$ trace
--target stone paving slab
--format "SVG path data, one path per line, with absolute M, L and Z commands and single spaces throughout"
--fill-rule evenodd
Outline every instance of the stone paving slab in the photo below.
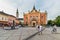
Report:
M 33 34 L 37 32 L 35 28 L 23 28 L 23 30 L 21 34 L 21 40 L 23 40 Z
M 5 40 L 9 37 L 3 36 L 1 38 L 0 36 L 0 40 Z
M 60 40 L 60 33 L 59 35 L 60 31 L 56 32 L 59 34 L 52 34 L 50 28 L 46 28 L 43 32 L 43 34 L 41 35 L 38 34 L 28 40 Z M 59 27 L 58 30 L 60 29 Z
M 28 27 L 21 27 L 21 28 L 13 30 L 6 30 L 0 29 L 0 40 L 22 40 L 28 37 L 37 32 L 36 28 Z M 39 35 L 37 34 L 30 39 L 28 40 L 60 40 L 60 28 L 58 28 L 58 34 L 51 34 L 51 32 L 52 28 L 47 28 L 43 31 L 43 35 Z
M 35 28 L 20 28 L 18 29 L 12 30 L 8 30 L 0 29 L 0 40 L 24 40 L 22 39 L 26 38 L 31 35 L 35 32 Z
M 7 39 L 8 40 L 19 40 L 19 36 L 12 36 Z

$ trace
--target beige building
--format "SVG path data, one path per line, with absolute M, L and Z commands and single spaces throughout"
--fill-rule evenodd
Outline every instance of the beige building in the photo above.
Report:
M 14 16 L 12 15 L 7 14 L 2 11 L 0 11 L 0 26 L 11 26 L 13 22 L 13 19 L 15 21 L 15 25 L 18 25 L 20 21 Z

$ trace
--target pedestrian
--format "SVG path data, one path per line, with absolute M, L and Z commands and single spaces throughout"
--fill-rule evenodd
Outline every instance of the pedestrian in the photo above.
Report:
M 39 35 L 42 34 L 42 26 L 41 25 L 37 25 L 36 27 Z
M 42 34 L 43 29 L 42 25 L 40 25 L 39 30 L 39 35 Z
M 39 24 L 38 27 L 38 33 L 40 29 L 40 28 Z
M 39 34 L 40 30 L 39 32 L 40 29 L 40 26 L 38 25 L 37 24 L 36 29 L 38 32 Z

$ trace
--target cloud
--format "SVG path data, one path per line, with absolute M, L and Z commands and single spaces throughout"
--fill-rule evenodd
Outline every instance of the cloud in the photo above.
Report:
M 20 17 L 24 17 L 22 16 L 23 14 L 23 12 L 27 12 L 28 10 L 32 10 L 32 8 L 36 1 L 34 0 L 22 0 L 20 4 L 21 5 L 17 5 L 20 7 L 18 7 L 20 11 Z
M 39 8 L 42 12 L 43 11 L 47 10 L 48 15 L 48 19 L 55 19 L 55 16 L 56 18 L 59 14 L 60 16 L 60 0 L 0 0 L 0 10 L 4 10 L 4 12 L 5 12 L 12 15 L 16 15 L 16 10 L 18 7 L 19 11 L 19 15 L 20 13 L 19 17 L 23 17 L 23 12 L 28 12 L 28 10 L 32 10 L 32 8 L 34 5 L 35 4 L 37 11 Z
M 16 14 L 13 12 L 15 12 L 15 8 L 12 6 L 7 2 L 3 0 L 0 0 L 0 11 L 2 11 L 2 9 L 5 13 L 9 14 L 14 15 Z
M 60 16 L 60 0 L 45 0 L 44 2 L 43 9 L 46 10 L 47 10 L 48 14 L 48 19 L 56 19 L 54 18 L 58 16 L 59 14 Z
M 17 7 L 19 9 L 19 13 L 20 15 L 18 16 L 23 17 L 23 12 L 26 12 L 27 11 L 34 5 L 35 1 L 36 0 L 0 0 L 0 9 L 3 10 L 5 10 L 3 11 L 9 14 L 15 15 Z

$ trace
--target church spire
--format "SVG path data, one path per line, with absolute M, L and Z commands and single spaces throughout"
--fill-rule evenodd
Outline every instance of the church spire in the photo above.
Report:
M 33 7 L 33 10 L 35 10 L 35 4 Z
M 16 14 L 17 19 L 19 16 L 18 8 L 17 7 Z

